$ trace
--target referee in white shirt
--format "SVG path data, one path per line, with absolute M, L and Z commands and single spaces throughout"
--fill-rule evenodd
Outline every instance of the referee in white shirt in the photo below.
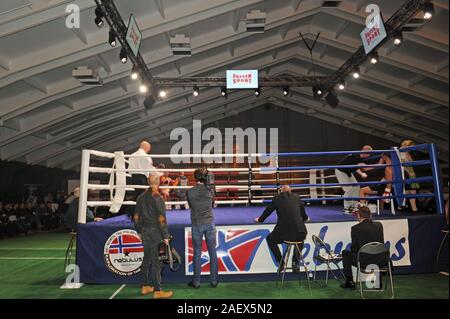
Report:
M 139 149 L 131 155 L 142 155 L 142 157 L 130 157 L 128 169 L 136 169 L 149 170 L 154 169 L 153 162 L 151 157 L 147 156 L 151 150 L 151 144 L 145 140 L 140 143 Z M 140 185 L 149 186 L 148 179 L 150 174 L 154 174 L 154 172 L 150 173 L 149 171 L 143 171 L 141 172 L 130 172 L 131 176 L 131 181 L 132 185 Z M 136 189 L 134 193 L 135 201 L 139 195 L 145 191 L 145 189 Z

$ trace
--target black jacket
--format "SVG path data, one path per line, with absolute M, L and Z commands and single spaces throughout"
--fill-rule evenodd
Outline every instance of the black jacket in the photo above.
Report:
M 384 239 L 383 228 L 382 224 L 378 222 L 375 222 L 369 219 L 365 219 L 365 220 L 359 223 L 351 228 L 351 238 L 352 242 L 351 247 L 351 252 L 357 254 L 360 248 L 366 244 L 372 242 L 379 242 L 384 243 Z
M 284 192 L 274 197 L 271 203 L 264 211 L 259 220 L 260 222 L 264 222 L 271 214 L 275 209 L 277 214 L 278 218 L 273 234 L 282 236 L 284 240 L 297 240 L 299 233 L 306 235 L 307 233 L 305 222 L 308 218 L 303 203 L 298 195 L 286 192 Z
M 76 230 L 78 226 L 78 216 L 79 198 L 74 198 L 70 204 L 69 204 L 66 212 L 63 216 L 63 222 L 67 228 L 74 230 Z M 86 221 L 86 222 L 90 222 L 94 221 L 94 216 L 92 212 L 89 208 L 87 208 Z
M 134 219 L 135 226 L 138 233 L 147 232 L 151 233 L 155 237 L 162 239 L 169 239 L 168 224 L 167 226 L 165 203 L 161 196 L 157 195 L 152 195 L 148 190 L 139 196 L 136 203 Z

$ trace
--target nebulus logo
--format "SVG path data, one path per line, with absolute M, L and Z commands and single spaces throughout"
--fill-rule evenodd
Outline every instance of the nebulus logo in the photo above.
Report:
M 141 240 L 136 231 L 129 229 L 125 229 L 116 232 L 109 237 L 104 246 L 104 256 L 106 265 L 108 269 L 117 274 L 123 276 L 129 276 L 134 275 L 140 272 L 140 267 L 142 263 L 144 250 Z
M 170 155 L 191 154 L 199 154 L 193 158 L 187 157 L 171 157 L 172 162 L 176 164 L 183 163 L 220 163 L 245 163 L 249 160 L 247 156 L 223 156 L 223 149 L 225 154 L 262 154 L 259 156 L 250 158 L 250 162 L 255 163 L 267 164 L 274 159 L 269 153 L 278 153 L 278 128 L 269 128 L 269 136 L 266 128 L 246 128 L 245 130 L 241 128 L 224 128 L 224 135 L 221 130 L 215 127 L 207 128 L 203 131 L 201 120 L 193 120 L 192 137 L 189 130 L 185 128 L 176 128 L 171 131 L 170 140 L 178 142 L 171 147 Z M 202 141 L 208 142 L 202 149 Z

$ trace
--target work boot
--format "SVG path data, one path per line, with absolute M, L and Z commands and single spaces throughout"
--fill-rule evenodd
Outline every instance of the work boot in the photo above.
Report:
M 356 287 L 356 285 L 351 276 L 346 276 L 346 280 L 345 283 L 341 284 L 341 287 L 347 289 L 355 289 Z
M 155 291 L 153 295 L 153 298 L 156 299 L 168 299 L 172 297 L 174 293 L 171 291 L 164 291 L 160 290 L 162 291 Z
M 196 284 L 192 281 L 188 283 L 188 286 L 192 288 L 196 289 L 200 288 L 200 285 L 198 284 Z
M 141 294 L 145 296 L 146 295 L 150 294 L 154 292 L 154 288 L 150 286 L 142 286 L 141 290 Z

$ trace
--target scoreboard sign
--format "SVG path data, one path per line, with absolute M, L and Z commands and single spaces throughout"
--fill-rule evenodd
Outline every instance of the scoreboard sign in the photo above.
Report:
M 257 89 L 259 85 L 258 74 L 258 70 L 229 70 L 226 72 L 227 78 L 227 89 Z

